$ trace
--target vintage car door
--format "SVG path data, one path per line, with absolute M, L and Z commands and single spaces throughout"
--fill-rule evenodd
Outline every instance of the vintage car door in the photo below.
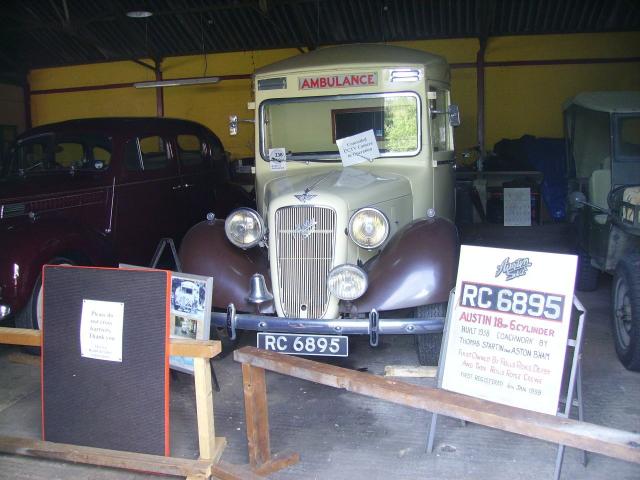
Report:
M 179 194 L 182 188 L 176 157 L 172 151 L 171 142 L 166 136 L 149 135 L 142 137 L 136 137 L 127 141 L 123 148 L 123 161 L 121 165 L 119 178 L 115 183 L 113 232 L 117 255 L 121 262 L 145 265 L 149 263 L 160 239 L 164 237 L 176 238 L 183 233 L 178 223 L 180 204 Z
M 179 193 L 183 207 L 180 220 L 181 228 L 185 231 L 196 223 L 205 219 L 207 213 L 213 211 L 215 206 L 215 192 L 216 182 L 220 180 L 215 177 L 211 164 L 211 158 L 210 147 L 203 137 L 194 133 L 182 133 L 177 135 L 175 140 L 182 185 Z

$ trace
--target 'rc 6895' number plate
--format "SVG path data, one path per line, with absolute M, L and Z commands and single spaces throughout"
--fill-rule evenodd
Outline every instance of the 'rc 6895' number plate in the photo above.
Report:
M 267 350 L 281 353 L 297 355 L 336 356 L 340 356 L 344 357 L 348 356 L 348 336 L 299 335 L 293 334 L 259 332 L 257 335 L 257 347 Z

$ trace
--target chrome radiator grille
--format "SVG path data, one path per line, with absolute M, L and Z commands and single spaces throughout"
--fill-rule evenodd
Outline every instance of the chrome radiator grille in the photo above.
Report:
M 336 213 L 332 208 L 313 206 L 280 207 L 275 213 L 276 249 L 281 307 L 286 317 L 319 318 L 325 313 L 329 298 L 327 287 L 327 275 L 332 265 L 335 245 Z

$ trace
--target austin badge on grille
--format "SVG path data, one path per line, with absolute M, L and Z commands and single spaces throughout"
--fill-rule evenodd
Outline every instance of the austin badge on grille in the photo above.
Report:
M 294 234 L 299 234 L 304 238 L 308 238 L 315 230 L 317 224 L 316 219 L 312 218 L 306 220 L 300 225 L 295 228 Z

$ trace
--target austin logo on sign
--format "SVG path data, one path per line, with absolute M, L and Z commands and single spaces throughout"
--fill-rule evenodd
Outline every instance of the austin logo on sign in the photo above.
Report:
M 505 275 L 507 281 L 526 275 L 528 271 L 528 268 L 533 266 L 528 257 L 520 258 L 516 259 L 512 262 L 509 261 L 509 257 L 506 257 L 497 267 L 495 276 L 496 278 L 503 274 Z

